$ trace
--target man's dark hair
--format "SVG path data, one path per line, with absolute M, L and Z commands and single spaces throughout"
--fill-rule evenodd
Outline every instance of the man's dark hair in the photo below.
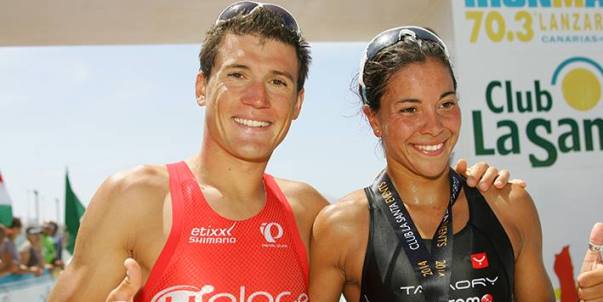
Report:
M 240 15 L 219 23 L 211 27 L 207 33 L 199 56 L 201 70 L 207 79 L 210 78 L 213 65 L 221 43 L 225 35 L 229 33 L 240 35 L 256 35 L 261 38 L 270 39 L 275 40 L 293 46 L 296 51 L 299 69 L 298 70 L 297 90 L 299 91 L 303 88 L 308 72 L 309 65 L 311 60 L 309 44 L 304 39 L 301 34 L 293 31 L 283 26 L 281 17 L 274 13 L 264 8 L 259 8 L 246 15 Z
M 10 227 L 11 228 L 22 228 L 22 224 L 21 219 L 17 217 L 13 217 Z
M 51 227 L 52 229 L 52 231 L 51 236 L 53 236 L 57 233 L 58 229 L 58 224 L 56 222 L 52 221 L 48 221 L 47 220 L 46 225 Z

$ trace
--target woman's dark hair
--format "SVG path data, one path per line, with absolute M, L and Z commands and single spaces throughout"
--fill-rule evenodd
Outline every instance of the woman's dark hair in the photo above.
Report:
M 406 39 L 398 42 L 381 50 L 371 59 L 364 64 L 363 74 L 358 75 L 362 78 L 365 88 L 365 104 L 369 106 L 375 112 L 379 110 L 380 106 L 380 100 L 384 93 L 390 78 L 399 70 L 410 64 L 420 62 L 425 62 L 428 57 L 436 59 L 449 68 L 453 81 L 455 91 L 457 84 L 451 65 L 450 61 L 442 45 L 433 41 L 423 40 L 418 41 Z M 359 93 L 362 97 L 362 89 L 359 84 Z

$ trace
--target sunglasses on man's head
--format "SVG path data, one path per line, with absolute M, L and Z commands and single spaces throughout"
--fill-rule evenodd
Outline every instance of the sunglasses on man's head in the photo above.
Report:
M 286 28 L 296 33 L 300 33 L 300 29 L 295 19 L 292 14 L 282 7 L 274 4 L 266 3 L 262 3 L 250 1 L 241 1 L 233 4 L 224 9 L 220 14 L 216 20 L 216 24 L 223 22 L 238 16 L 243 16 L 251 14 L 254 10 L 260 7 L 266 9 L 280 17 L 282 21 L 282 25 Z
M 371 60 L 382 50 L 401 41 L 412 41 L 420 44 L 423 41 L 429 41 L 438 44 L 443 50 L 446 56 L 449 57 L 448 49 L 443 41 L 431 31 L 421 27 L 415 26 L 403 26 L 400 27 L 389 29 L 380 33 L 371 40 L 366 47 L 364 55 L 360 65 L 359 82 L 362 98 L 364 103 L 368 103 L 366 95 L 366 88 L 363 80 L 364 72 L 364 67 L 367 61 Z

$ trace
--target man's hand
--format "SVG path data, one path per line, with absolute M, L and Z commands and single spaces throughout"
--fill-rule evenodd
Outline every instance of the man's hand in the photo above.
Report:
M 118 286 L 118 287 L 112 290 L 106 300 L 106 302 L 132 302 L 134 297 L 139 290 L 142 286 L 142 274 L 141 269 L 139 265 L 135 260 L 131 258 L 127 258 L 124 262 L 124 266 L 126 269 L 126 276 Z
M 582 266 L 581 272 L 578 278 L 578 295 L 581 301 L 589 302 L 590 301 L 603 301 L 603 261 L 601 251 L 603 247 L 603 223 L 596 223 L 591 232 L 589 248 L 586 253 Z
M 505 169 L 499 171 L 496 167 L 491 167 L 485 162 L 479 162 L 475 164 L 470 168 L 467 168 L 468 164 L 466 160 L 460 159 L 456 164 L 454 168 L 459 174 L 465 176 L 467 179 L 467 185 L 471 187 L 477 187 L 480 191 L 484 192 L 488 191 L 493 184 L 495 188 L 501 189 L 509 182 L 517 184 L 525 188 L 528 185 L 522 179 L 516 179 L 509 181 L 510 175 L 509 171 Z

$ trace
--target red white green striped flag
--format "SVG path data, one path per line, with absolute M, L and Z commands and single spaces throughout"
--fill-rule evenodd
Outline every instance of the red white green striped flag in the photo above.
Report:
M 12 210 L 12 202 L 9 195 L 4 183 L 1 173 L 0 174 L 0 223 L 8 227 L 12 222 L 13 217 Z

